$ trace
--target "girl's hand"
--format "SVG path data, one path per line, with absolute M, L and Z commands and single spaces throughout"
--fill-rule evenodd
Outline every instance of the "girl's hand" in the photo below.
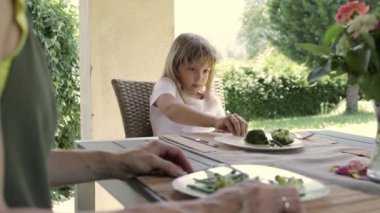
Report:
M 243 137 L 246 135 L 248 126 L 247 122 L 241 117 L 239 115 L 235 114 L 231 114 L 217 119 L 216 118 L 215 127 L 215 128 L 220 130 L 229 132 L 236 136 L 239 136 Z

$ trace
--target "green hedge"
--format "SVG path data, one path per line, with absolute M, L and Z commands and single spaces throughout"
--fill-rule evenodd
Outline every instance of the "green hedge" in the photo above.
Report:
M 26 0 L 27 7 L 32 19 L 34 31 L 46 52 L 48 64 L 53 78 L 54 85 L 56 92 L 57 103 L 59 112 L 58 123 L 58 128 L 55 137 L 54 148 L 69 149 L 73 148 L 74 140 L 79 138 L 80 132 L 80 117 L 79 94 L 79 52 L 78 43 L 79 39 L 78 32 L 78 16 L 77 12 L 69 0 Z
M 286 72 L 270 72 L 266 66 L 263 71 L 255 71 L 253 66 L 241 65 L 243 66 L 230 66 L 222 68 L 219 66 L 217 72 L 222 73 L 218 76 L 223 79 L 227 111 L 239 114 L 248 120 L 258 118 L 273 118 L 312 115 L 330 111 L 335 108 L 344 96 L 345 92 L 345 83 L 344 79 L 333 79 L 335 80 L 325 79 L 320 81 L 315 85 L 309 85 L 306 79 L 306 76 L 301 74 L 291 75 L 290 70 Z

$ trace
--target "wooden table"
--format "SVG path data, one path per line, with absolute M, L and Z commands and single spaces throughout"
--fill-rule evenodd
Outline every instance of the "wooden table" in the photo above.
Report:
M 368 163 L 369 159 L 361 154 L 368 155 L 374 144 L 374 138 L 364 137 L 331 131 L 315 131 L 313 137 L 304 142 L 305 146 L 303 150 L 290 153 L 284 152 L 277 153 L 269 152 L 247 152 L 224 145 L 218 144 L 218 148 L 206 147 L 195 142 L 183 140 L 180 136 L 164 136 L 162 139 L 181 148 L 189 159 L 195 170 L 205 169 L 224 162 L 233 163 L 248 163 L 268 165 L 290 170 L 323 182 L 330 188 L 330 194 L 323 198 L 306 202 L 304 204 L 308 212 L 379 212 L 380 206 L 380 185 L 369 181 L 357 180 L 347 177 L 335 175 L 327 170 L 335 163 L 347 163 L 351 160 L 360 160 Z M 125 207 L 132 207 L 149 202 L 162 202 L 195 199 L 189 196 L 174 191 L 171 185 L 172 178 L 165 177 L 145 176 L 131 179 L 127 181 L 113 180 L 97 181 L 100 185 Z M 78 148 L 89 150 L 99 150 L 117 152 L 133 148 L 158 138 L 131 138 L 127 139 L 100 141 L 77 141 Z M 94 203 L 93 183 L 77 187 L 77 195 L 76 209 L 87 210 L 93 209 Z M 212 134 L 197 134 L 189 136 L 202 138 L 214 143 Z M 305 165 L 300 167 L 296 164 Z

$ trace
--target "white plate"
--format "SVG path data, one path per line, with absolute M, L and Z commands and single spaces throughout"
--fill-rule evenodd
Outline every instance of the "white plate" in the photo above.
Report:
M 303 148 L 304 147 L 303 143 L 299 140 L 294 138 L 294 142 L 289 145 L 285 145 L 281 147 L 273 147 L 269 145 L 256 145 L 250 144 L 245 142 L 244 137 L 241 137 L 229 135 L 227 136 L 218 136 L 214 138 L 216 141 L 232 146 L 242 148 L 254 150 L 273 151 L 297 149 Z M 269 138 L 267 139 L 271 139 L 270 133 L 265 135 Z
M 262 180 L 274 180 L 276 175 L 284 176 L 289 177 L 300 178 L 303 180 L 305 189 L 305 195 L 301 197 L 302 201 L 314 200 L 325 196 L 329 194 L 330 190 L 323 184 L 315 180 L 299 174 L 289 171 L 273 167 L 258 165 L 233 165 L 233 167 L 247 174 L 250 179 L 255 179 L 253 178 L 258 177 Z M 200 171 L 182 176 L 173 180 L 172 185 L 174 189 L 185 194 L 193 196 L 202 198 L 207 196 L 208 194 L 193 190 L 192 188 L 186 187 L 190 184 L 196 184 L 193 178 L 199 179 L 203 179 L 208 177 L 205 171 Z M 209 169 L 209 171 L 225 175 L 229 173 L 232 169 L 225 167 L 218 167 Z

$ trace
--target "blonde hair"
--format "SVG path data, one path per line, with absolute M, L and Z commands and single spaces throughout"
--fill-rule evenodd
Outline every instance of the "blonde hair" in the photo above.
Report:
M 166 77 L 170 79 L 176 84 L 179 89 L 182 89 L 181 84 L 179 78 L 178 67 L 183 64 L 191 63 L 206 56 L 207 61 L 211 68 L 206 85 L 206 93 L 209 93 L 211 90 L 212 82 L 215 74 L 215 70 L 214 68 L 217 60 L 215 48 L 204 38 L 196 34 L 189 33 L 185 33 L 178 36 L 174 41 L 167 56 L 165 64 L 163 77 Z

